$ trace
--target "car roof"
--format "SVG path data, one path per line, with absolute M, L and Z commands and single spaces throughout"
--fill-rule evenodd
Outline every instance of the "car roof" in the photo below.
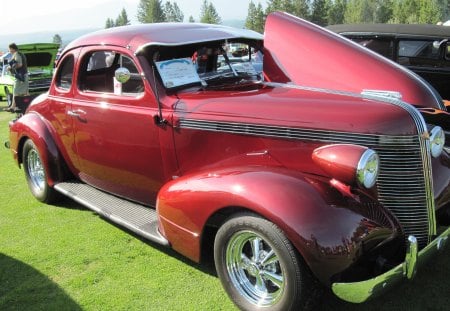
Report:
M 66 47 L 66 51 L 80 46 L 103 45 L 108 45 L 126 47 L 135 53 L 137 53 L 146 46 L 153 45 L 159 45 L 172 46 L 211 41 L 240 38 L 255 40 L 262 40 L 263 36 L 255 31 L 240 29 L 219 25 L 195 23 L 153 23 L 151 24 L 144 24 L 115 27 L 94 32 L 83 36 L 73 41 Z
M 450 27 L 437 25 L 423 24 L 340 24 L 338 25 L 332 25 L 327 27 L 327 29 L 340 34 L 350 35 L 354 34 L 355 35 L 375 35 L 379 34 L 397 36 L 426 36 L 444 38 L 450 38 Z

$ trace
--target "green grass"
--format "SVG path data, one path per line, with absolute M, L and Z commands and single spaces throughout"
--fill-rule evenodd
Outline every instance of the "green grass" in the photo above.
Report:
M 13 118 L 11 114 L 1 111 L 0 116 L 0 230 L 0 310 L 231 310 L 235 309 L 223 290 L 211 264 L 207 265 L 197 265 L 170 250 L 146 242 L 99 217 L 90 211 L 69 200 L 62 202 L 59 206 L 45 205 L 35 200 L 28 190 L 22 170 L 15 166 L 10 151 L 2 146 L 8 135 L 8 121 Z M 450 305 L 450 246 L 444 253 L 419 272 L 414 280 L 403 283 L 383 297 L 361 305 L 355 305 L 342 302 L 326 291 L 316 310 L 448 310 Z M 0 110 L 6 105 L 0 102 Z

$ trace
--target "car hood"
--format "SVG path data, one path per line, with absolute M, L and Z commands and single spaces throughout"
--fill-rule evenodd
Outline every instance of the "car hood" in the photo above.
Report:
M 269 15 L 266 20 L 264 42 L 265 49 L 264 58 L 264 72 L 267 78 L 272 81 L 336 90 L 340 90 L 360 93 L 364 90 L 381 90 L 401 93 L 402 100 L 417 106 L 443 109 L 442 99 L 424 80 L 412 72 L 389 60 L 343 37 L 309 22 L 288 14 L 280 12 L 276 12 Z
M 231 91 L 210 90 L 203 91 L 178 93 L 176 99 L 172 97 L 163 98 L 164 105 L 175 106 L 175 119 L 182 120 L 195 120 L 195 122 L 211 122 L 233 124 L 238 127 L 244 127 L 249 124 L 273 127 L 290 128 L 308 128 L 312 130 L 328 130 L 341 132 L 390 135 L 413 135 L 417 130 L 408 112 L 396 105 L 380 101 L 371 100 L 351 94 L 335 94 L 318 90 L 309 90 L 296 87 L 292 85 L 273 83 L 263 83 L 259 88 L 235 89 Z
M 56 55 L 60 44 L 50 43 L 34 43 L 28 44 L 18 45 L 19 50 L 26 56 L 27 60 L 27 65 L 30 72 L 41 69 L 44 70 L 52 70 L 54 66 Z

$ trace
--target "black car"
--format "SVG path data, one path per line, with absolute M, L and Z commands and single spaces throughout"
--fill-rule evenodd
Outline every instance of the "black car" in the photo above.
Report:
M 423 77 L 427 81 L 439 92 L 443 99 L 450 100 L 450 46 L 449 42 L 450 36 L 450 27 L 434 25 L 418 24 L 347 24 L 343 25 L 333 25 L 328 27 L 329 30 L 340 34 L 396 62 L 404 66 Z

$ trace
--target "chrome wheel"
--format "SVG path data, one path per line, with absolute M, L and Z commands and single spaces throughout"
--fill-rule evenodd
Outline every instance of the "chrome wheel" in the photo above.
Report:
M 45 189 L 46 183 L 45 172 L 39 155 L 36 149 L 33 148 L 28 152 L 26 162 L 27 160 L 27 168 L 29 179 L 30 177 L 31 186 L 35 188 L 39 193 Z
M 49 186 L 47 179 L 49 175 L 47 168 L 42 161 L 41 155 L 39 151 L 31 139 L 28 139 L 23 146 L 22 155 L 24 170 L 28 185 L 30 190 L 36 199 L 42 202 L 49 203 L 53 202 L 58 199 L 59 195 L 53 188 Z
M 277 303 L 282 296 L 285 289 L 285 281 L 280 261 L 272 246 L 259 235 L 250 231 L 239 231 L 232 236 L 226 248 L 226 267 L 232 283 L 239 293 L 252 304 L 262 307 L 272 306 Z
M 315 288 L 309 271 L 305 265 L 304 261 L 280 228 L 275 224 L 253 213 L 244 212 L 233 215 L 222 224 L 217 232 L 214 242 L 214 257 L 216 270 L 224 288 L 232 300 L 240 310 L 249 311 L 259 310 L 272 311 L 298 311 L 310 304 L 312 297 L 309 293 Z

